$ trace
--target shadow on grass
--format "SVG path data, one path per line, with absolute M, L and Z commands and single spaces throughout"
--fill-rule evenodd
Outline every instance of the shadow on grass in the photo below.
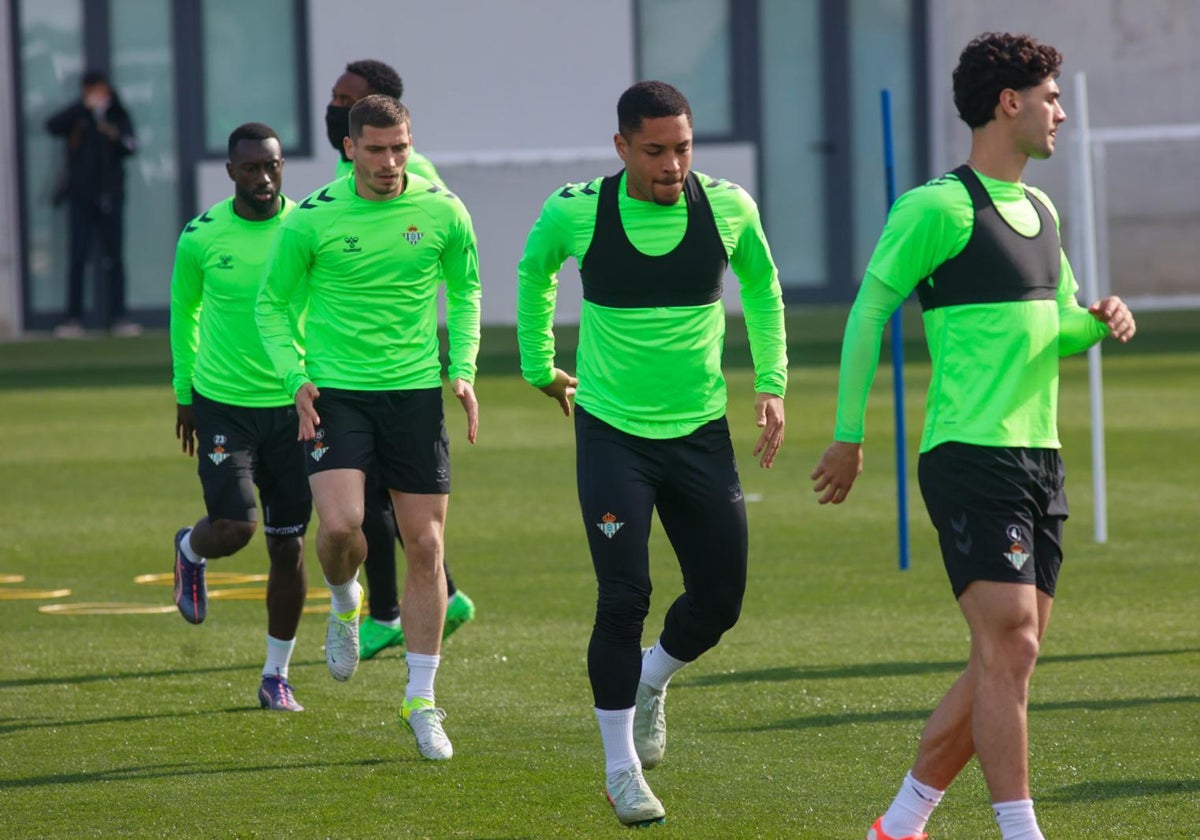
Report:
M 232 674 L 253 669 L 261 669 L 261 662 L 246 665 L 228 664 L 198 668 L 179 668 L 154 671 L 136 671 L 121 673 L 110 672 L 69 676 L 61 676 L 49 675 L 0 681 L 0 690 L 11 688 L 31 687 L 51 685 L 73 685 L 122 680 L 220 673 L 228 673 Z M 294 659 L 289 663 L 292 668 L 325 664 L 324 660 L 298 661 Z
M 933 707 L 917 709 L 896 709 L 866 712 L 850 712 L 842 711 L 777 721 L 755 726 L 727 727 L 720 730 L 728 732 L 763 732 L 783 730 L 799 730 L 829 728 L 850 725 L 926 720 L 932 712 Z M 1092 699 L 1035 703 L 1029 703 L 1029 713 L 1086 709 L 1093 710 L 1123 710 L 1143 707 L 1184 703 L 1200 703 L 1200 695 L 1177 695 L 1175 696 L 1128 698 L 1099 700 Z
M 723 686 L 742 683 L 865 678 L 919 675 L 949 672 L 957 673 L 965 667 L 965 659 L 939 662 L 887 662 L 837 666 L 793 666 L 705 675 L 672 683 L 672 688 Z M 1038 663 L 1041 667 L 1050 664 L 1192 654 L 1200 652 L 1200 648 L 1173 649 L 1079 654 L 1045 655 L 1039 658 Z
M 312 769 L 321 770 L 336 767 L 363 767 L 396 764 L 403 760 L 394 759 L 364 758 L 359 760 L 306 762 L 287 764 L 277 764 L 247 765 L 242 762 L 203 767 L 193 764 L 185 763 L 124 767 L 97 771 L 36 776 L 18 779 L 0 780 L 0 789 L 12 789 L 118 781 L 124 781 L 195 776 L 223 775 L 239 773 L 244 774 Z
M 1091 802 L 1154 796 L 1171 796 L 1183 793 L 1200 794 L 1200 780 L 1194 779 L 1159 780 L 1133 779 L 1087 782 L 1066 786 L 1038 796 L 1039 801 L 1044 801 L 1068 803 Z
M 0 736 L 28 730 L 45 729 L 54 729 L 115 723 L 143 722 L 152 720 L 235 714 L 264 711 L 260 706 L 248 704 L 244 706 L 232 707 L 221 710 L 197 711 L 180 710 L 167 713 L 145 714 L 135 714 L 79 719 L 35 720 L 25 720 L 14 718 L 0 719 Z

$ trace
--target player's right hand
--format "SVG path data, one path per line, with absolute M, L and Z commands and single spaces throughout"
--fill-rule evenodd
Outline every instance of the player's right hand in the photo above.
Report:
M 298 440 L 303 441 L 313 440 L 316 435 L 316 427 L 320 425 L 320 418 L 315 408 L 314 403 L 320 396 L 319 390 L 310 382 L 306 382 L 297 390 L 294 399 L 298 417 Z
M 181 449 L 183 453 L 190 456 L 194 455 L 195 441 L 195 424 L 193 406 L 177 404 L 177 416 L 175 428 L 176 437 L 181 441 Z

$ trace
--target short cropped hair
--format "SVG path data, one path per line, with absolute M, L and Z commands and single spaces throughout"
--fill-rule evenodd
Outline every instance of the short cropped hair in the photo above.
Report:
M 231 160 L 237 145 L 241 140 L 262 141 L 270 139 L 280 140 L 274 129 L 264 123 L 256 122 L 251 122 L 240 125 L 231 132 L 228 139 L 228 155 Z
M 621 95 L 617 106 L 618 120 L 620 133 L 627 138 L 633 133 L 639 130 L 644 119 L 664 117 L 685 116 L 690 127 L 693 123 L 692 112 L 688 100 L 680 90 L 664 81 L 640 81 L 629 88 Z
M 402 99 L 404 91 L 404 86 L 401 78 L 395 69 L 383 62 L 376 60 L 366 59 L 351 62 L 346 65 L 346 71 L 359 76 L 367 82 L 370 93 L 386 95 L 396 99 Z
M 349 115 L 349 135 L 354 141 L 361 137 L 363 127 L 389 128 L 405 124 L 411 124 L 409 111 L 398 99 L 382 94 L 371 94 L 358 101 L 351 109 Z
M 1005 89 L 1022 90 L 1039 85 L 1048 78 L 1058 78 L 1063 58 L 1057 49 L 1023 34 L 999 33 L 984 33 L 972 40 L 963 50 L 953 76 L 954 101 L 961 119 L 972 129 L 983 126 L 993 119 L 1000 94 Z

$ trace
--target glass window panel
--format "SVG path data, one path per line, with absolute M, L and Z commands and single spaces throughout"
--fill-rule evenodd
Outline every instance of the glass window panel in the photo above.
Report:
M 763 134 L 760 150 L 761 171 L 766 173 L 760 205 L 783 286 L 808 288 L 826 286 L 827 208 L 823 198 L 825 187 L 824 171 L 827 159 L 822 99 L 819 0 L 762 0 L 760 24 Z
M 226 154 L 228 137 L 233 129 L 246 122 L 264 122 L 276 130 L 285 150 L 293 150 L 302 145 L 300 77 L 297 66 L 299 26 L 295 0 L 201 0 L 204 81 L 204 125 L 206 154 L 223 158 Z
M 65 162 L 65 142 L 47 135 L 44 123 L 49 116 L 79 98 L 83 59 L 83 8 L 81 0 L 42 0 L 20 4 L 19 55 L 22 90 L 20 129 L 24 148 L 22 173 L 25 198 L 24 217 L 27 253 L 28 305 L 31 314 L 59 313 L 66 308 L 66 278 L 68 251 L 66 203 L 55 208 L 53 201 L 56 183 Z M 90 305 L 93 284 L 86 282 L 85 306 Z
M 731 44 L 728 0 L 642 0 L 639 5 L 639 71 L 643 79 L 658 79 L 674 85 L 685 93 L 693 112 L 694 129 L 697 135 L 724 135 L 733 133 Z
M 130 309 L 165 308 L 169 305 L 169 284 L 175 244 L 180 230 L 176 120 L 171 5 L 154 0 L 110 0 L 111 77 L 131 116 L 138 142 L 137 152 L 126 161 L 124 224 L 125 233 L 126 301 Z
M 916 150 L 918 115 L 913 76 L 912 0 L 852 0 L 850 7 L 851 67 L 853 230 L 853 263 L 856 284 L 861 278 L 886 218 L 887 205 L 882 128 L 881 90 L 890 90 L 897 195 L 916 185 Z

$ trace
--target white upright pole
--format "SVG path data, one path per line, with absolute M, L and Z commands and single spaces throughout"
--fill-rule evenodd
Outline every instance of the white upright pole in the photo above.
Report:
M 1079 220 L 1082 243 L 1082 289 L 1087 304 L 1099 299 L 1094 183 L 1086 74 L 1075 73 L 1075 113 L 1076 131 L 1079 141 L 1077 148 L 1080 195 L 1084 217 Z M 1094 516 L 1094 538 L 1097 543 L 1107 543 L 1106 467 L 1104 443 L 1104 424 L 1101 351 L 1098 343 L 1088 350 Z

